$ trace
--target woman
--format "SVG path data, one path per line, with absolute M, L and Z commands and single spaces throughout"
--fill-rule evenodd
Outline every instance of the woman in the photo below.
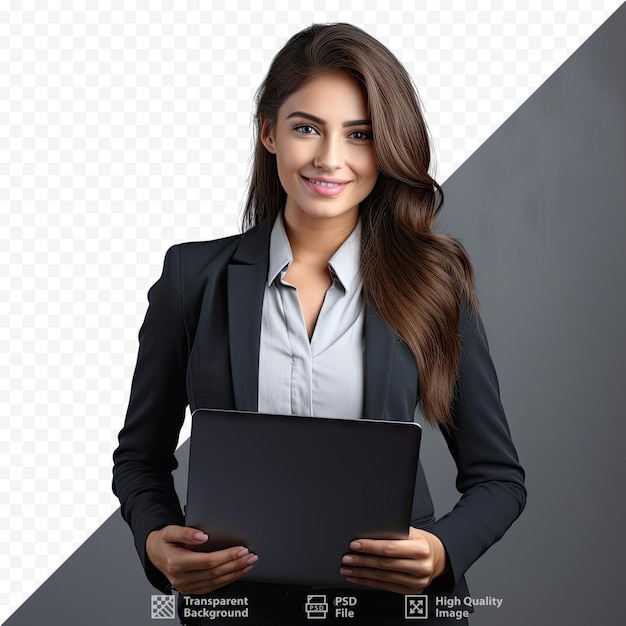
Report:
M 418 473 L 411 526 L 406 540 L 374 541 L 364 537 L 352 544 L 338 567 L 348 580 L 374 591 L 354 591 L 359 599 L 358 623 L 402 623 L 404 594 L 428 593 L 433 615 L 436 595 L 468 596 L 463 573 L 515 520 L 526 504 L 522 473 L 499 399 L 497 381 L 476 307 L 472 271 L 466 252 L 456 240 L 431 232 L 442 203 L 441 187 L 429 176 L 430 152 L 427 130 L 409 76 L 394 55 L 362 30 L 346 24 L 314 25 L 292 37 L 275 58 L 258 95 L 255 154 L 242 235 L 210 242 L 186 244 L 168 250 L 161 279 L 149 291 L 150 305 L 140 333 L 140 347 L 127 416 L 114 457 L 114 486 L 150 582 L 160 589 L 177 588 L 182 594 L 244 595 L 251 598 L 251 617 L 245 623 L 293 623 L 304 614 L 302 601 L 311 590 L 242 582 L 259 557 L 241 546 L 206 554 L 188 549 L 208 540 L 202 532 L 186 527 L 173 486 L 174 453 L 186 406 L 336 417 L 412 420 L 417 410 L 441 428 L 457 466 L 461 498 L 451 513 L 436 521 L 423 472 Z M 445 624 L 448 620 L 432 617 L 433 623 Z

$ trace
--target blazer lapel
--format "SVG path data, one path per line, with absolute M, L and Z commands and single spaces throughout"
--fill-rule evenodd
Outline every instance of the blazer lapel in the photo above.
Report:
M 390 382 L 394 350 L 397 339 L 372 305 L 366 303 L 365 320 L 365 368 L 364 417 L 371 419 L 386 419 L 385 410 Z
M 240 244 L 228 267 L 228 303 L 230 355 L 233 388 L 236 410 L 257 411 L 258 403 L 258 371 L 262 308 L 266 279 L 267 281 L 270 228 L 265 221 L 242 235 Z

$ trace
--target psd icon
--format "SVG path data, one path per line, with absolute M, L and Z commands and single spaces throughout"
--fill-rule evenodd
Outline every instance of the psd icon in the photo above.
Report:
M 151 595 L 151 619 L 175 619 L 176 615 L 176 595 Z
M 312 620 L 325 620 L 329 609 L 329 605 L 327 601 L 327 596 L 323 595 L 308 595 L 306 604 L 305 605 L 305 610 L 307 619 Z
M 424 619 L 422 620 L 428 619 L 428 595 L 405 595 L 405 619 L 413 619 L 417 620 Z

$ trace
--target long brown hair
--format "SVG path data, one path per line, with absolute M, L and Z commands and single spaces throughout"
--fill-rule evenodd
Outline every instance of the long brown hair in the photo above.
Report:
M 373 192 L 360 204 L 361 234 L 361 270 L 364 298 L 372 304 L 389 327 L 395 331 L 411 350 L 418 367 L 421 408 L 428 420 L 447 426 L 452 424 L 450 409 L 457 377 L 460 354 L 459 324 L 461 306 L 476 307 L 476 299 L 471 264 L 463 246 L 453 238 L 433 232 L 432 227 L 444 201 L 441 187 L 428 173 L 431 153 L 428 132 L 412 82 L 403 66 L 385 46 L 363 31 L 349 24 L 314 24 L 293 36 L 275 57 L 264 81 L 257 92 L 256 143 L 248 195 L 243 218 L 244 230 L 266 218 L 272 222 L 285 205 L 286 195 L 279 181 L 275 156 L 267 151 L 260 140 L 261 117 L 276 123 L 279 108 L 286 99 L 313 77 L 326 72 L 347 71 L 363 85 L 371 118 L 379 176 Z

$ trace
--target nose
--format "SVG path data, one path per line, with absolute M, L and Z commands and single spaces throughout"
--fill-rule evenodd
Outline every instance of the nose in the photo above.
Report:
M 344 164 L 344 160 L 343 149 L 341 139 L 328 136 L 319 145 L 319 151 L 314 160 L 314 166 L 326 172 L 331 172 L 341 168 Z

